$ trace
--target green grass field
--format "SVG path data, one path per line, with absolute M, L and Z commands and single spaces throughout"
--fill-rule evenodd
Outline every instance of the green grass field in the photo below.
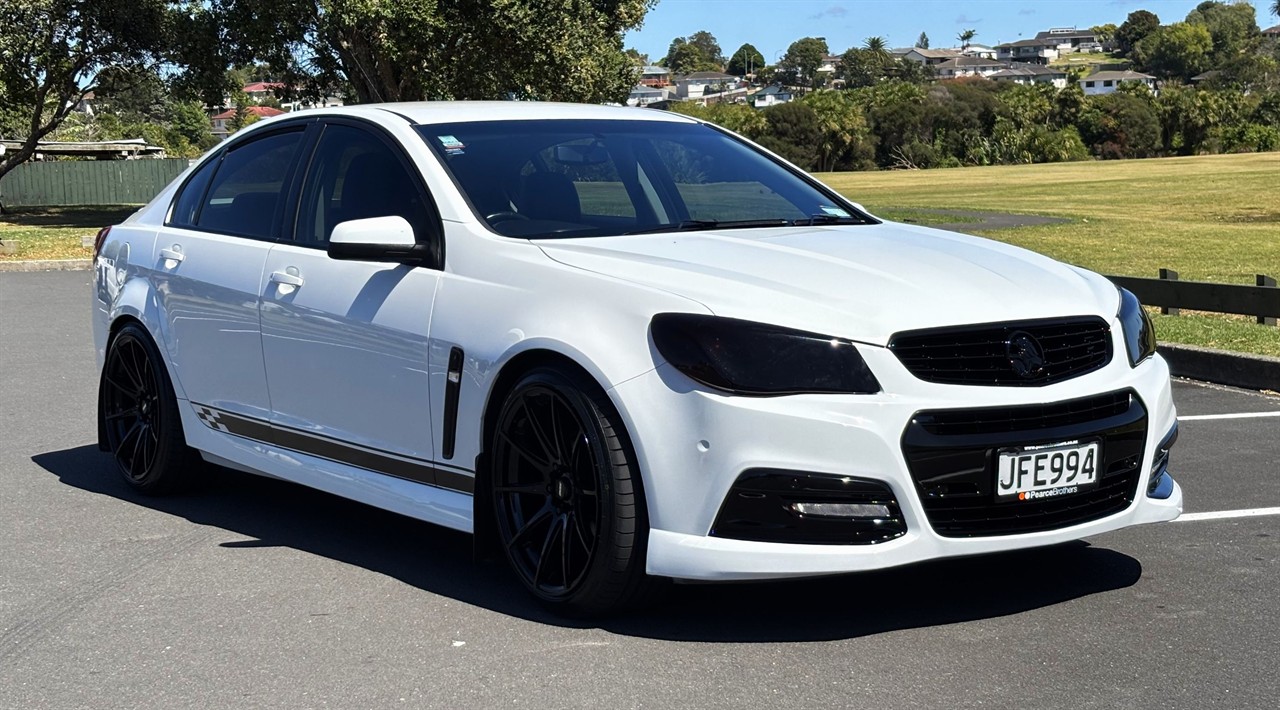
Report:
M 94 236 L 102 227 L 119 223 L 136 210 L 138 206 L 120 206 L 116 207 L 50 208 L 0 214 L 0 240 L 16 240 L 19 250 L 13 254 L 0 254 L 0 260 L 61 259 L 89 258 L 92 249 L 82 246 L 82 236 Z
M 817 177 L 872 210 L 890 217 L 915 209 L 942 208 L 1049 215 L 1071 220 L 1062 224 L 973 232 L 1015 244 L 1103 273 L 1155 277 L 1162 266 L 1177 270 L 1182 279 L 1251 284 L 1257 272 L 1280 277 L 1280 153 L 913 171 L 821 174 Z M 1162 340 L 1280 356 L 1280 329 L 1257 326 L 1251 319 L 1222 315 L 1159 317 L 1156 327 Z

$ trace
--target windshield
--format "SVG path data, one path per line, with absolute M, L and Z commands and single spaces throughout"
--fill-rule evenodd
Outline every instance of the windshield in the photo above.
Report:
M 418 125 L 419 133 L 439 156 L 478 215 L 498 234 L 523 238 L 567 238 L 715 228 L 778 227 L 819 223 L 873 223 L 842 200 L 733 137 L 703 124 L 634 120 L 537 120 Z

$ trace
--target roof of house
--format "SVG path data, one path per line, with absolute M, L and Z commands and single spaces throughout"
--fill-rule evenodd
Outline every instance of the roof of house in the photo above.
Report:
M 1069 74 L 1065 71 L 1038 64 L 1016 63 L 1006 69 L 1000 70 L 988 76 L 993 79 L 1022 77 L 1035 78 L 1065 77 Z
M 242 90 L 246 93 L 252 93 L 268 91 L 273 91 L 284 87 L 284 83 L 274 82 L 252 82 L 244 85 Z
M 1138 80 L 1155 80 L 1154 76 L 1129 70 L 1123 70 L 1121 71 L 1100 71 L 1085 77 L 1080 81 L 1104 81 L 1108 80 L 1115 81 Z
M 739 77 L 719 72 L 708 71 L 692 72 L 680 78 L 681 81 L 694 80 L 713 80 L 736 79 Z
M 267 118 L 285 113 L 284 111 L 272 107 L 264 106 L 248 106 L 246 111 L 261 118 Z M 228 120 L 234 117 L 236 113 L 236 109 L 232 108 L 227 110 L 212 117 L 211 120 Z
M 645 65 L 641 71 L 642 75 L 668 75 L 671 73 L 669 69 L 665 67 L 653 65 Z
M 651 87 L 641 84 L 642 85 L 637 85 L 631 89 L 630 94 L 635 95 L 641 94 L 650 95 L 656 94 L 661 95 L 665 93 L 661 88 Z
M 1280 36 L 1280 23 L 1278 25 L 1268 28 L 1261 30 L 1262 35 L 1275 35 Z
M 1096 40 L 1096 33 L 1090 30 L 1080 30 L 1073 28 L 1055 28 L 1050 30 L 1037 33 L 1036 38 L 1041 39 L 1053 38 L 1060 39 L 1087 39 L 1091 41 Z
M 1059 43 L 1056 39 L 1050 39 L 1030 38 L 1007 43 L 1000 44 L 995 47 L 998 49 L 1003 48 L 1026 47 L 1055 46 Z
M 1215 78 L 1223 73 L 1221 70 L 1210 70 L 1190 78 L 1192 82 L 1199 82 Z
M 959 55 L 959 51 L 952 49 L 938 49 L 912 48 L 906 53 L 914 52 L 927 58 L 934 58 L 938 59 L 955 57 Z
M 751 95 L 754 97 L 773 95 L 792 95 L 791 91 L 775 84 L 767 87 Z
M 1002 67 L 1007 65 L 1003 62 L 979 57 L 967 56 L 960 56 L 947 60 L 935 66 L 939 70 L 967 68 Z

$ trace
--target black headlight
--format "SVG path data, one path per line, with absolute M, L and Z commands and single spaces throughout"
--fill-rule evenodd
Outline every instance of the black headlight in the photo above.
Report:
M 1156 352 L 1156 337 L 1153 323 L 1137 298 L 1131 291 L 1121 288 L 1120 293 L 1121 299 L 1118 317 L 1122 325 L 1130 366 L 1135 366 Z
M 777 395 L 807 393 L 874 393 L 880 391 L 880 385 L 867 367 L 855 346 L 847 340 L 743 320 L 691 314 L 659 314 L 651 321 L 651 333 L 658 351 L 669 363 L 694 380 L 710 387 L 738 394 L 753 395 Z

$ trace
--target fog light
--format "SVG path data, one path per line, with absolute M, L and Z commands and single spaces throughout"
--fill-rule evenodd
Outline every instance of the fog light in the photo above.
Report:
M 863 518 L 878 519 L 890 517 L 889 507 L 880 504 L 858 503 L 835 503 L 797 502 L 791 503 L 788 507 L 792 512 L 802 515 L 833 518 Z

